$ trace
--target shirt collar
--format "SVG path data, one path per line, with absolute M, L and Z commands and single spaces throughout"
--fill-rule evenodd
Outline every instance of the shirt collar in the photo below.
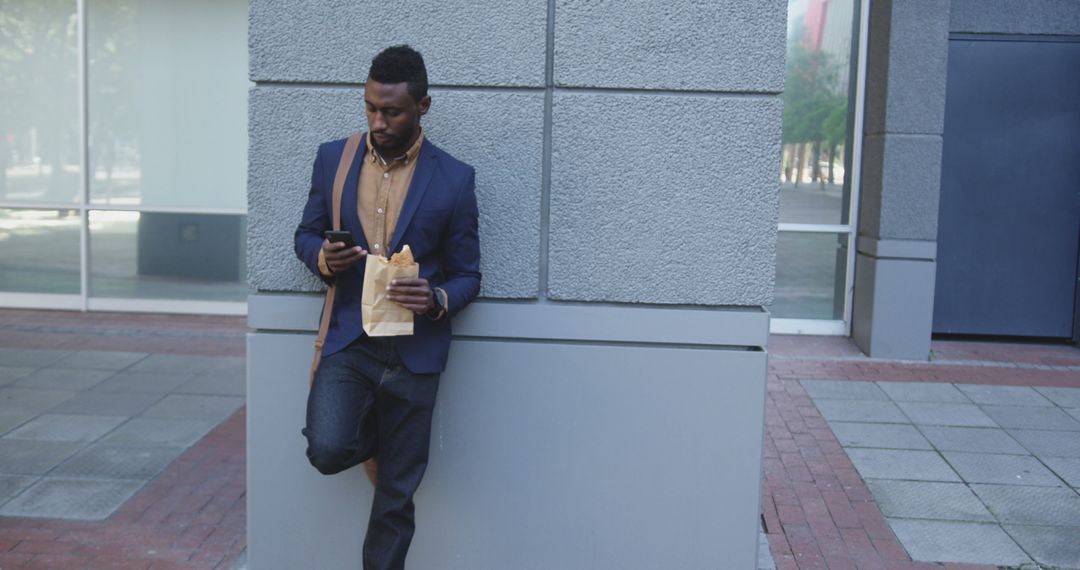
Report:
M 367 134 L 367 146 L 368 150 L 367 155 L 369 161 L 387 168 L 401 161 L 405 166 L 416 160 L 422 146 L 425 136 L 421 126 L 419 135 L 415 142 L 404 154 L 392 159 L 386 161 L 375 149 L 372 139 L 372 135 L 370 131 Z

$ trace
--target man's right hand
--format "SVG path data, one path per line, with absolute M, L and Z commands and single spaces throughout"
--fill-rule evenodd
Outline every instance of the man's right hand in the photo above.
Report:
M 333 273 L 339 273 L 348 269 L 355 265 L 366 256 L 367 252 L 359 246 L 355 246 L 351 248 L 346 248 L 344 242 L 330 242 L 324 239 L 322 246 L 323 254 L 327 265 Z

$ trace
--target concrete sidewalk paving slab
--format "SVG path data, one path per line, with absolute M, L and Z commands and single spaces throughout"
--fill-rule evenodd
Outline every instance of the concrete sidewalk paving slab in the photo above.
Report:
M 215 420 L 194 419 L 144 418 L 138 417 L 132 419 L 105 437 L 102 442 L 111 445 L 142 446 L 177 446 L 188 447 L 200 439 L 216 425 Z
M 997 427 L 991 418 L 985 414 L 975 404 L 964 404 L 925 402 L 901 402 L 897 404 L 914 424 L 931 425 L 981 427 Z
M 31 476 L 22 476 L 0 475 L 0 504 L 1 504 L 31 485 L 38 478 Z
M 0 366 L 0 386 L 9 384 L 22 377 L 34 372 L 38 368 L 28 367 L 22 367 Z
M 825 380 L 803 380 L 802 384 L 807 393 L 814 399 L 824 398 L 829 399 L 860 400 L 879 400 L 886 401 L 890 398 L 879 388 L 875 384 L 859 382 L 841 382 Z
M 959 384 L 955 386 L 976 404 L 1037 406 L 1052 407 L 1053 403 L 1031 387 L 970 384 Z
M 1068 408 L 1064 411 L 1075 419 L 1080 421 L 1080 408 Z
M 11 430 L 19 426 L 29 420 L 36 416 L 35 414 L 30 412 L 0 412 L 0 436 Z
M 198 373 L 211 369 L 218 369 L 231 365 L 227 363 L 221 363 L 222 357 L 191 355 L 159 354 L 153 354 L 131 366 L 128 370 L 134 372 Z
M 943 452 L 942 454 L 951 466 L 967 483 L 1038 486 L 1064 486 L 1064 482 L 1032 456 L 955 452 Z
M 246 392 L 246 375 L 245 371 L 210 370 L 196 375 L 190 380 L 176 389 L 176 393 L 235 396 L 244 396 Z
M 1080 458 L 1076 457 L 1056 457 L 1049 456 L 1045 457 L 1039 457 L 1041 461 L 1061 478 L 1070 486 L 1076 489 L 1080 488 Z
M 949 521 L 930 521 L 903 519 L 887 519 L 901 543 L 914 560 L 932 562 L 953 562 L 957 563 L 1017 566 L 1033 562 L 998 524 Z
M 62 359 L 72 355 L 75 351 L 67 350 L 39 349 L 0 347 L 0 366 L 13 367 L 23 367 L 40 368 L 53 364 Z
M 1080 568 L 1080 541 L 1075 528 L 1010 525 L 1004 525 L 1004 528 L 1020 546 L 1040 563 L 1056 569 L 1071 569 Z
M 943 383 L 904 382 L 887 381 L 879 381 L 875 383 L 895 402 L 927 402 L 971 404 L 970 399 L 961 392 L 954 385 Z
M 1075 490 L 1067 487 L 1029 487 L 1010 485 L 992 485 L 972 484 L 971 489 L 988 508 L 997 520 L 1003 523 L 1036 525 L 1080 527 L 1080 497 Z M 1080 540 L 1080 528 L 1075 528 L 1076 537 Z
M 39 389 L 8 386 L 0 389 L 0 412 L 26 412 L 41 413 L 57 406 L 75 396 L 77 392 L 64 390 Z
M 981 408 L 989 416 L 1001 427 L 1019 429 L 1080 431 L 1080 422 L 1071 417 L 1060 409 L 1028 406 L 1008 406 L 986 405 Z
M 962 480 L 936 452 L 923 451 L 853 448 L 846 451 L 859 474 L 865 479 L 889 479 L 902 480 L 958 482 Z
M 92 392 L 102 392 L 123 393 L 144 392 L 165 394 L 170 392 L 190 379 L 194 375 L 190 373 L 140 372 L 123 371 L 102 382 L 91 389 Z
M 87 477 L 107 479 L 138 479 L 144 482 L 158 473 L 183 452 L 185 448 L 163 446 L 151 448 L 141 447 L 116 446 L 98 443 L 85 449 L 50 472 L 51 476 L 74 477 Z
M 70 355 L 60 359 L 53 366 L 86 369 L 98 369 L 118 371 L 133 365 L 149 356 L 149 353 L 140 352 L 102 351 L 80 350 Z
M 842 446 L 847 447 L 858 447 L 898 449 L 933 450 L 931 444 L 914 426 L 901 424 L 887 424 L 848 422 L 829 422 L 829 426 Z
M 54 367 L 40 369 L 17 380 L 8 385 L 27 388 L 79 391 L 93 387 L 116 373 L 114 371 L 104 370 L 92 370 Z
M 1080 388 L 1054 387 L 1044 387 L 1038 386 L 1034 389 L 1059 406 L 1066 408 L 1080 408 Z
M 1036 430 L 1009 430 L 1010 435 L 1018 441 L 1033 454 L 1040 457 L 1045 456 L 1068 457 L 1080 457 L 1080 434 L 1074 432 L 1064 431 Z
M 60 463 L 73 455 L 82 447 L 81 443 L 0 439 L 0 473 L 12 475 L 42 475 Z
M 937 426 L 923 425 L 918 428 L 935 448 L 944 451 L 963 451 L 981 453 L 1011 454 L 1030 455 L 1028 451 L 1010 436 L 1004 429 L 996 428 L 945 426 Z
M 144 416 L 149 417 L 172 418 L 204 418 L 221 420 L 234 412 L 243 405 L 245 399 L 237 397 L 202 395 L 173 394 L 166 397 L 144 412 Z
M 818 399 L 814 401 L 823 418 L 830 422 L 835 421 L 867 422 L 874 423 L 908 423 L 907 419 L 896 405 L 889 401 L 863 400 Z
M 994 518 L 979 499 L 962 483 L 880 480 L 871 479 L 866 481 L 882 514 L 888 518 L 901 518 L 966 521 L 971 522 L 994 522 Z
M 0 509 L 0 516 L 42 517 L 67 519 L 98 520 L 104 519 L 130 498 L 144 485 L 144 481 L 99 480 L 59 478 L 48 477 L 42 479 L 5 504 Z
M 51 410 L 54 413 L 97 415 L 133 416 L 141 413 L 163 398 L 163 394 L 153 393 L 127 393 L 83 392 Z
M 47 441 L 92 442 L 129 419 L 125 416 L 107 416 L 43 414 L 28 422 L 4 436 L 5 439 L 17 439 Z

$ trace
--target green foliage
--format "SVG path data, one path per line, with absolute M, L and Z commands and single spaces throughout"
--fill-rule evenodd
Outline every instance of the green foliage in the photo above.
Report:
M 782 118 L 783 134 L 782 143 L 824 143 L 830 148 L 843 143 L 846 137 L 847 121 L 847 95 L 839 63 L 832 61 L 824 51 L 810 52 L 796 43 L 790 47 L 787 59 L 786 82 L 783 98 L 785 104 Z

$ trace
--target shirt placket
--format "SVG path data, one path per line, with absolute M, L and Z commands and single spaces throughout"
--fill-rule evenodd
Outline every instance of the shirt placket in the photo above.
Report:
M 378 177 L 376 186 L 377 188 L 375 217 L 376 221 L 375 236 L 377 243 L 373 244 L 373 252 L 380 255 L 388 255 L 386 250 L 388 246 L 387 243 L 389 236 L 386 235 L 387 223 L 387 212 L 389 208 L 389 200 L 393 177 L 392 168 L 392 164 L 389 164 L 384 167 L 382 174 Z

